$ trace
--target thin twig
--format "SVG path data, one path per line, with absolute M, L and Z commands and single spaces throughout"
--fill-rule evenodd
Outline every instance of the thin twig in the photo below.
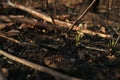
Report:
M 6 36 L 6 34 L 4 32 L 0 31 L 0 37 L 1 37 L 14 42 L 21 45 L 21 44 L 22 43 L 17 40 Z
M 1 37 L 13 42 L 23 46 L 27 45 L 38 46 L 38 45 L 25 42 L 21 42 L 13 38 L 6 36 L 8 35 L 4 32 L 0 31 L 0 37 Z
M 51 18 L 54 25 L 55 28 L 56 26 L 53 16 L 52 12 L 51 12 L 49 7 L 48 0 L 45 0 L 46 2 L 47 9 L 49 13 Z
M 78 21 L 82 19 L 92 6 L 96 0 L 93 0 L 89 6 L 88 6 L 86 10 L 85 8 L 85 10 L 77 19 L 72 25 L 69 31 L 71 31 L 75 25 L 77 22 L 78 24 Z
M 94 47 L 90 47 L 85 45 L 81 43 L 80 44 L 81 46 L 87 49 L 96 50 L 96 51 L 107 52 L 107 50 Z
M 83 80 L 81 79 L 80 79 L 66 75 L 67 74 L 63 74 L 61 73 L 56 71 L 49 68 L 45 67 L 42 66 L 31 62 L 24 59 L 19 58 L 15 56 L 11 55 L 8 53 L 2 50 L 0 50 L 0 54 L 12 60 L 27 66 L 36 70 L 45 72 L 50 74 L 55 77 L 57 77 L 63 80 Z

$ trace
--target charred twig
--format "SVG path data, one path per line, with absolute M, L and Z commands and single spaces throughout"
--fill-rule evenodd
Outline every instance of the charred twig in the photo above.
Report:
M 77 22 L 82 19 L 92 6 L 96 0 L 93 0 L 92 2 L 87 8 L 77 19 L 72 25 L 69 31 L 71 31 Z
M 10 0 L 8 0 L 8 3 L 7 4 L 15 8 L 17 8 L 25 11 L 33 15 L 34 16 L 39 17 L 37 18 L 41 18 L 47 21 L 48 22 L 52 23 L 52 22 L 51 18 L 42 12 L 41 13 L 34 10 L 28 8 L 21 5 L 16 4 L 18 5 L 12 3 Z M 109 38 L 113 37 L 110 35 L 97 32 L 92 31 L 87 29 L 81 29 L 77 26 L 75 26 L 74 25 L 73 30 L 77 30 L 75 31 L 80 30 L 82 31 L 80 32 L 91 35 L 96 35 L 100 36 L 104 38 Z M 56 24 L 56 25 L 63 26 L 64 26 L 64 29 L 65 27 L 69 29 L 72 25 L 73 24 L 65 22 L 55 19 L 54 20 Z
M 81 79 L 80 79 L 66 75 L 67 74 L 63 74 L 61 73 L 46 67 L 33 63 L 24 59 L 19 58 L 15 56 L 11 55 L 8 53 L 2 50 L 0 50 L 0 54 L 12 60 L 27 66 L 36 70 L 45 72 L 50 74 L 55 77 L 59 78 L 63 80 L 83 80 Z
M 54 19 L 52 12 L 51 12 L 49 7 L 48 0 L 45 0 L 46 2 L 47 9 L 49 13 L 51 18 L 54 25 L 55 28 L 56 26 Z

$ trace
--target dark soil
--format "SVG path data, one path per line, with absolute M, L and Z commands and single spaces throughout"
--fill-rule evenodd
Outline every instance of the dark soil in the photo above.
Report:
M 20 45 L 13 42 L 9 40 L 2 38 L 0 38 L 0 49 L 18 57 L 23 58 L 32 62 L 55 70 L 68 75 L 86 80 L 120 80 L 120 48 L 119 50 L 120 44 L 120 39 L 118 42 L 116 46 L 117 47 L 113 49 L 110 45 L 110 41 L 113 39 L 108 39 L 102 38 L 98 36 L 92 36 L 84 34 L 84 35 L 80 40 L 78 46 L 76 46 L 76 42 L 75 37 L 77 35 L 76 32 L 72 31 L 67 36 L 67 32 L 59 31 L 52 30 L 42 29 L 37 26 L 33 28 L 24 28 L 20 29 L 19 26 L 22 24 L 17 22 L 12 25 L 1 30 L 1 31 L 6 32 L 8 32 L 12 30 L 16 30 L 20 32 L 11 36 L 10 37 L 20 41 L 21 42 L 26 42 L 31 44 L 29 45 Z M 53 76 L 49 75 L 49 74 L 38 71 L 35 70 L 16 62 L 9 59 L 3 56 L 0 56 L 0 65 L 8 70 L 9 74 L 8 75 L 8 80 L 55 80 Z M 94 21 L 93 25 L 88 28 L 95 31 L 100 27 L 95 24 L 94 26 Z M 79 12 L 75 12 L 77 13 L 69 19 L 74 20 L 78 17 L 74 16 L 80 13 Z M 96 49 L 97 48 L 102 49 L 107 50 L 105 51 L 101 51 Z M 32 16 L 27 14 L 29 13 L 24 13 L 24 15 L 30 17 Z M 91 48 L 87 48 L 81 45 L 82 44 L 86 45 L 84 46 L 88 46 Z M 113 30 L 107 30 L 107 33 L 111 33 L 109 32 Z M 14 12 L 17 12 L 19 10 L 14 9 Z M 63 11 L 59 13 L 63 14 L 65 12 Z M 9 14 L 9 15 L 14 13 L 12 13 L 6 12 Z M 2 15 L 6 15 L 5 13 L 1 13 Z M 109 26 L 103 25 L 107 28 Z M 1 21 L 0 21 L 1 23 L 5 23 Z M 18 13 L 21 14 L 21 11 Z M 63 10 L 66 8 L 62 8 Z M 94 47 L 95 49 L 91 49 Z M 98 15 L 100 14 L 95 14 Z M 112 34 L 113 35 L 116 33 Z

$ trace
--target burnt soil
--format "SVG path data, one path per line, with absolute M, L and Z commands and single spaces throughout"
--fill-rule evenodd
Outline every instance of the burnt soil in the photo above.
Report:
M 93 36 L 84 34 L 84 35 L 80 40 L 78 46 L 76 46 L 76 42 L 75 37 L 77 35 L 75 31 L 71 31 L 69 34 L 69 37 L 66 33 L 68 32 L 43 29 L 39 28 L 38 26 L 33 28 L 24 28 L 20 29 L 19 27 L 22 23 L 17 22 L 12 25 L 1 30 L 1 31 L 6 32 L 8 32 L 12 30 L 16 30 L 20 32 L 19 33 L 15 35 L 10 36 L 10 37 L 20 41 L 21 42 L 26 42 L 31 44 L 29 45 L 20 45 L 13 42 L 9 40 L 2 38 L 0 38 L 0 49 L 1 49 L 13 55 L 27 60 L 40 65 L 47 67 L 68 75 L 86 80 L 119 80 L 120 78 L 120 48 L 119 50 L 120 45 L 120 41 L 119 40 L 116 47 L 113 51 L 110 45 L 110 41 L 113 39 L 108 39 L 97 36 Z M 48 74 L 43 72 L 37 71 L 21 64 L 11 60 L 3 56 L 0 56 L 0 62 L 1 66 L 7 69 L 9 73 L 8 76 L 8 80 L 55 80 L 54 77 Z M 95 49 L 87 48 L 81 45 L 82 43 L 86 46 L 102 49 L 107 50 L 105 51 L 100 51 Z M 99 27 L 97 26 L 91 26 L 90 29 L 95 30 Z M 9 13 L 9 14 L 13 14 L 15 15 L 17 11 L 18 10 L 14 9 L 14 13 Z M 24 13 L 25 16 L 32 17 L 28 13 Z M 75 20 L 77 18 L 74 16 L 72 16 L 71 20 Z M 3 15 L 9 15 L 7 14 L 5 13 L 0 13 Z M 80 13 L 75 12 L 77 13 L 75 15 Z M 1 23 L 5 23 L 3 22 L 1 21 Z

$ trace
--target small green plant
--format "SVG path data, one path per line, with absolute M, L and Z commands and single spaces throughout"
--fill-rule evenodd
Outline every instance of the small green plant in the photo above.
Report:
M 80 31 L 78 31 L 76 37 L 76 46 L 80 45 L 79 44 L 80 39 L 85 35 Z
M 113 52 L 117 49 L 117 45 L 119 40 L 119 36 L 118 35 L 117 39 L 114 39 L 110 40 L 110 51 Z

